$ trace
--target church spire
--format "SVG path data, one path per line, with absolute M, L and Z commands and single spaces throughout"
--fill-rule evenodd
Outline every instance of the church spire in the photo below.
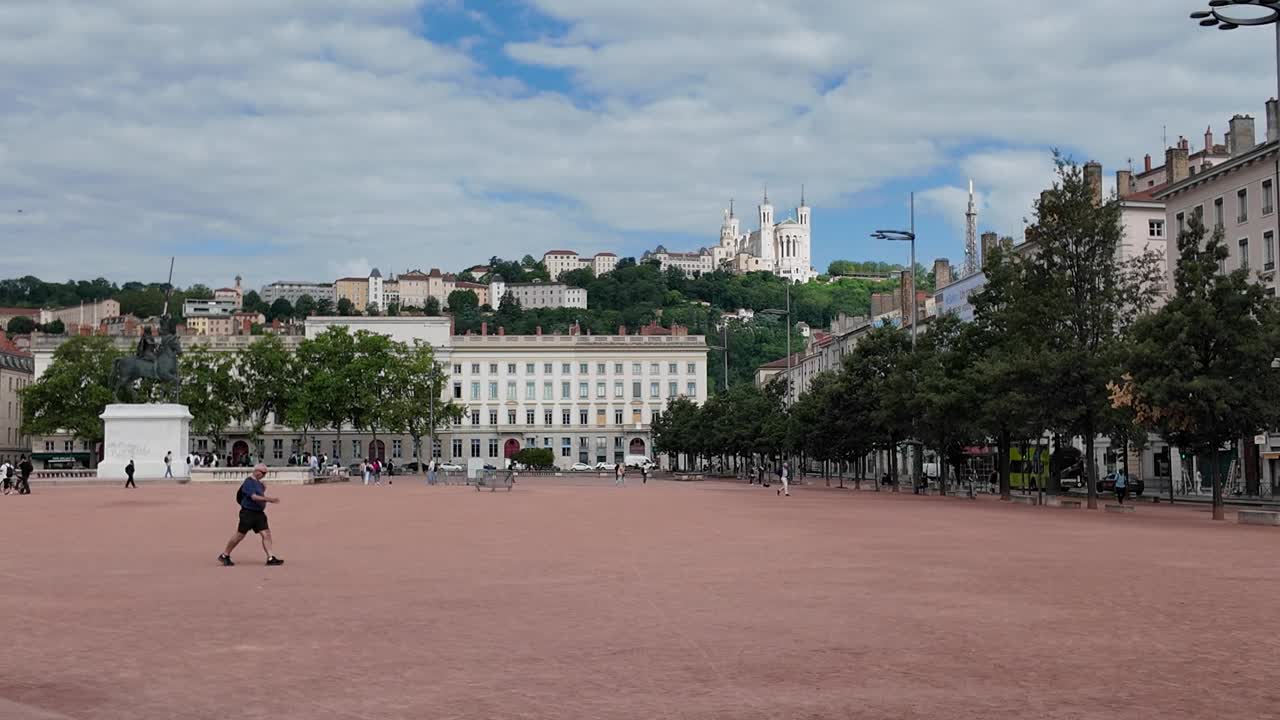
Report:
M 803 207 L 806 205 L 805 200 L 805 187 L 803 182 L 801 186 L 801 191 L 800 206 Z
M 769 202 L 767 191 L 767 182 L 764 186 L 763 204 L 767 205 Z
M 729 218 L 732 219 L 734 218 L 734 199 L 731 197 L 729 205 Z

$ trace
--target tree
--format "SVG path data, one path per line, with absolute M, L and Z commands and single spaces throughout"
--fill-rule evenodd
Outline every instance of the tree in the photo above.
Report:
M 902 367 L 907 371 L 903 381 L 911 383 L 909 409 L 915 420 L 915 432 L 917 437 L 936 450 L 940 467 L 940 493 L 946 495 L 948 475 L 948 456 L 953 444 L 971 434 L 972 409 L 975 404 L 971 380 L 971 366 L 973 355 L 969 346 L 970 334 L 956 315 L 943 315 L 930 322 L 929 332 L 921 337 L 916 351 L 910 354 Z
M 369 430 L 375 442 L 380 429 L 387 428 L 395 419 L 388 406 L 394 396 L 396 382 L 404 377 L 401 365 L 405 351 L 404 344 L 393 341 L 384 335 L 361 330 L 354 333 L 351 360 L 343 370 L 346 386 L 353 400 L 346 405 L 347 413 L 346 419 L 355 430 Z
M 1042 329 L 1048 339 L 1056 372 L 1051 375 L 1056 403 L 1063 422 L 1083 435 L 1086 447 L 1086 479 L 1088 483 L 1088 506 L 1097 507 L 1093 462 L 1095 437 L 1111 402 L 1108 386 L 1117 376 L 1121 337 L 1127 324 L 1150 305 L 1156 290 L 1142 286 L 1142 280 L 1117 258 L 1123 234 L 1118 200 L 1115 196 L 1099 204 L 1081 168 L 1055 152 L 1058 180 L 1036 203 L 1036 222 L 1027 228 L 1028 241 L 1034 244 L 1033 261 L 1041 271 L 1035 278 L 1042 286 L 1046 323 Z
M 421 465 L 422 438 L 427 437 L 433 449 L 437 429 L 461 421 L 463 410 L 450 399 L 443 399 L 447 376 L 435 361 L 432 347 L 428 344 L 415 343 L 412 347 L 399 344 L 395 347 L 395 357 L 388 369 L 388 396 L 383 407 L 386 426 L 394 431 L 407 433 L 413 439 L 415 460 Z
M 265 315 L 268 309 L 268 306 L 256 290 L 249 290 L 243 295 L 242 302 L 242 306 L 245 311 L 261 313 Z
M 540 448 L 528 447 L 520 450 L 512 457 L 513 461 L 527 467 L 539 469 L 550 468 L 554 467 L 554 451 L 550 448 Z
M 439 300 L 436 297 L 432 296 L 426 299 L 424 310 L 424 315 L 433 317 L 440 315 L 441 309 Z
M 19 315 L 11 318 L 6 328 L 8 335 L 26 335 L 32 333 L 36 328 L 36 323 L 29 316 L 23 315 Z
M 365 315 L 370 316 L 379 316 L 381 313 L 378 306 L 374 303 L 370 303 L 366 305 L 365 311 Z
M 1225 516 L 1217 457 L 1223 444 L 1277 425 L 1280 415 L 1271 399 L 1280 387 L 1280 374 L 1271 366 L 1280 338 L 1280 324 L 1274 303 L 1265 296 L 1262 286 L 1250 279 L 1247 268 L 1224 274 L 1219 268 L 1229 255 L 1221 228 L 1201 247 L 1206 232 L 1200 218 L 1193 214 L 1188 227 L 1177 238 L 1179 257 L 1174 274 L 1174 293 L 1170 301 L 1153 314 L 1139 319 L 1132 328 L 1133 345 L 1125 361 L 1126 379 L 1112 385 L 1114 404 L 1130 409 L 1140 425 L 1158 428 L 1162 435 L 1176 446 L 1212 456 L 1213 518 L 1221 521 Z
M 180 369 L 182 380 L 180 391 L 181 403 L 187 406 L 192 415 L 191 430 L 193 434 L 210 438 L 217 448 L 225 447 L 226 434 L 239 413 L 238 402 L 242 396 L 243 388 L 235 370 L 236 359 L 234 354 L 212 351 L 200 345 L 185 351 L 180 360 Z
M 332 316 L 335 311 L 334 302 L 328 298 L 322 298 L 317 301 L 315 314 L 321 316 Z
M 22 390 L 22 434 L 27 435 L 52 435 L 64 430 L 77 439 L 96 443 L 103 439 L 103 426 L 100 416 L 113 400 L 110 383 L 113 362 L 120 356 L 109 338 L 101 336 L 76 336 L 65 341 L 55 350 L 51 364 L 38 380 Z
M 354 315 L 355 309 L 351 300 L 347 298 L 340 298 L 337 302 L 337 311 L 340 316 L 350 316 Z
M 389 303 L 386 309 L 387 316 L 392 317 L 398 317 L 401 313 L 401 306 L 397 303 Z
M 64 323 L 61 319 L 56 318 L 48 323 L 37 326 L 42 332 L 49 334 L 58 335 L 65 334 L 66 330 Z
M 478 309 L 479 305 L 478 298 L 474 292 L 470 290 L 454 290 L 448 295 L 447 304 L 449 310 L 455 313 L 463 313 L 469 310 L 473 310 Z
M 343 426 L 357 410 L 352 406 L 364 401 L 350 384 L 349 370 L 355 358 L 355 339 L 346 326 L 332 325 L 314 337 L 301 342 L 296 353 L 297 379 L 287 402 L 286 417 L 290 426 L 302 430 L 305 439 L 306 429 L 325 427 L 332 428 L 337 435 L 337 448 L 341 448 Z
M 293 357 L 276 335 L 269 335 L 255 341 L 237 355 L 236 372 L 240 382 L 237 412 L 238 417 L 248 421 L 255 441 L 259 439 L 267 422 L 273 417 L 283 423 L 290 395 L 290 386 L 296 381 Z
M 292 306 L 288 299 L 282 297 L 276 299 L 270 306 L 266 315 L 268 321 L 272 321 L 277 320 L 286 321 L 294 316 L 294 311 Z
M 316 308 L 317 304 L 310 294 L 303 294 L 298 299 L 293 308 L 293 317 L 299 320 L 304 320 L 312 315 L 316 314 Z
M 869 399 L 868 405 L 862 409 L 867 424 L 863 432 L 889 453 L 889 470 L 896 491 L 898 446 L 910 434 L 912 417 L 908 402 L 910 393 L 909 380 L 904 377 L 900 369 L 910 351 L 910 334 L 900 329 L 886 326 L 874 329 L 861 340 L 845 358 L 844 367 L 850 390 Z

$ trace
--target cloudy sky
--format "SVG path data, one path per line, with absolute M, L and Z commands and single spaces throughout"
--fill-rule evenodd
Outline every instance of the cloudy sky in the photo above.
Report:
M 163 280 L 168 255 L 178 255 L 177 282 L 222 284 L 240 272 L 252 286 L 275 279 L 330 279 L 339 274 L 464 265 L 558 248 L 637 254 L 659 242 L 682 250 L 716 242 L 722 211 L 732 196 L 749 229 L 764 185 L 782 218 L 804 185 L 813 214 L 815 266 L 836 258 L 903 259 L 906 247 L 867 240 L 871 229 L 906 225 L 908 192 L 916 191 L 921 260 L 963 257 L 964 187 L 972 176 L 980 193 L 980 229 L 1019 235 L 1032 200 L 1051 177 L 1050 147 L 1104 163 L 1106 175 L 1149 152 L 1161 160 L 1163 127 L 1200 147 L 1206 124 L 1220 134 L 1233 112 L 1258 116 L 1275 87 L 1273 36 L 1268 30 L 1205 31 L 1186 18 L 1203 0 L 997 0 L 881 2 L 862 0 L 226 0 L 4 0 L 0 13 L 0 276 Z

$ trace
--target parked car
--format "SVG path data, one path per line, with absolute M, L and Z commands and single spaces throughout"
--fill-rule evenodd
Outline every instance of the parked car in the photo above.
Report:
M 439 464 L 439 470 L 447 472 L 460 472 L 464 469 L 461 465 L 455 463 L 447 462 Z
M 612 470 L 616 467 L 614 464 L 605 462 L 599 462 L 595 464 L 594 469 L 600 471 L 605 471 Z
M 627 455 L 624 459 L 624 466 L 630 468 L 634 468 L 638 469 L 646 467 L 651 469 L 656 465 L 651 459 L 643 455 Z
M 1116 477 L 1119 473 L 1119 470 L 1108 474 L 1096 482 L 1096 487 L 1099 494 L 1114 492 L 1115 488 Z M 1131 477 L 1129 477 L 1126 484 L 1130 495 L 1139 496 L 1143 494 L 1145 487 L 1143 480 Z
M 573 464 L 570 468 L 571 471 L 579 472 L 590 471 L 594 469 L 592 466 L 582 462 L 578 462 Z

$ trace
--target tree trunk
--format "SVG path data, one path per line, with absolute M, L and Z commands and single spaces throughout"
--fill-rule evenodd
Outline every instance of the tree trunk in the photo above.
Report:
M 890 449 L 890 469 L 891 491 L 895 493 L 899 492 L 899 470 L 898 443 L 896 436 L 891 436 Z
M 1223 503 L 1222 485 L 1223 486 L 1222 478 L 1219 472 L 1220 466 L 1220 446 L 1215 443 L 1213 451 L 1211 468 L 1212 490 L 1212 518 L 1218 521 L 1225 520 L 1225 509 Z
M 1084 427 L 1086 448 L 1084 470 L 1087 486 L 1087 508 L 1092 509 L 1098 508 L 1098 500 L 1096 482 L 1096 474 L 1094 468 L 1094 438 L 1092 417 L 1085 419 Z
M 998 465 L 999 491 L 1002 500 L 1011 500 L 1011 491 L 1009 457 L 1011 449 L 1010 431 L 1006 428 L 1002 428 L 999 435 L 997 448 L 998 456 L 997 461 Z
M 941 448 L 939 452 L 937 465 L 939 473 L 939 496 L 947 496 L 948 469 L 946 459 L 946 452 L 947 442 L 945 437 L 941 444 Z

